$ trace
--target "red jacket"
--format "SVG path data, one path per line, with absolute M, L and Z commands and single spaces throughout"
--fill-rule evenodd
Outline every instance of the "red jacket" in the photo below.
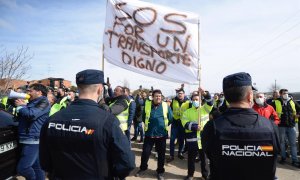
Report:
M 255 103 L 253 107 L 254 110 L 258 112 L 261 116 L 263 116 L 268 119 L 273 120 L 276 125 L 278 125 L 280 122 L 280 120 L 276 112 L 272 106 L 265 103 L 264 102 L 264 106 L 261 107 Z

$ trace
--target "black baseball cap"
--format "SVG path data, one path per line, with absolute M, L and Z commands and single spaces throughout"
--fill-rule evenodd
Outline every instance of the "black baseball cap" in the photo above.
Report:
M 227 89 L 234 87 L 249 86 L 250 86 L 253 88 L 251 89 L 257 91 L 257 89 L 252 86 L 252 80 L 251 75 L 245 72 L 239 72 L 241 73 L 237 73 L 226 76 L 223 80 L 223 92 L 226 88 Z
M 106 84 L 104 80 L 104 75 L 103 71 L 92 69 L 88 69 L 77 73 L 76 76 L 76 84 L 78 85 L 83 84 L 87 85 L 94 84 L 101 84 L 105 85 Z

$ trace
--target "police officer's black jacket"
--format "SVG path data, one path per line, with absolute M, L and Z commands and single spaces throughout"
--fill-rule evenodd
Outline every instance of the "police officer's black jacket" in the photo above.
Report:
M 221 116 L 214 120 L 209 121 L 204 128 L 201 142 L 204 150 L 210 160 L 211 176 L 211 180 L 218 180 L 222 179 L 227 180 L 274 180 L 277 155 L 280 149 L 277 126 L 273 122 L 261 116 L 255 111 L 252 109 L 230 108 Z
M 40 159 L 42 168 L 46 171 L 50 173 L 50 179 L 112 179 L 113 176 L 123 178 L 127 176 L 135 167 L 134 155 L 130 149 L 128 140 L 119 127 L 119 121 L 110 113 L 100 109 L 97 103 L 91 100 L 85 99 L 79 99 L 74 102 L 68 107 L 54 114 L 48 122 L 44 124 L 41 132 L 40 147 Z

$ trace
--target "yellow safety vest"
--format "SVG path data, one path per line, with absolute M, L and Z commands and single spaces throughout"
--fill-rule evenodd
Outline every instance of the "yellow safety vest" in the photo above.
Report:
M 172 104 L 173 112 L 173 118 L 176 120 L 180 120 L 182 117 L 183 112 L 189 108 L 189 103 L 191 102 L 187 101 L 183 102 L 180 107 L 178 100 L 177 102 L 177 100 L 173 100 Z
M 5 109 L 6 111 L 7 109 L 6 105 L 7 107 L 7 103 L 8 97 L 6 96 L 2 98 L 1 103 L 4 105 Z
M 278 115 L 279 118 L 281 118 L 282 112 L 282 105 L 280 100 L 276 100 L 274 101 L 275 103 L 276 111 Z M 291 106 L 293 111 L 293 115 L 295 116 L 295 121 L 298 122 L 298 118 L 296 118 L 296 113 L 297 115 L 295 104 L 291 99 L 289 102 Z
M 120 123 L 120 127 L 123 132 L 127 130 L 128 128 L 128 124 L 129 108 L 130 102 L 128 102 L 128 101 L 124 99 L 126 102 L 128 106 L 125 110 L 117 115 L 116 116 Z M 108 106 L 111 107 L 114 105 L 116 101 L 112 103 Z
M 198 124 L 198 109 L 196 109 L 193 105 L 193 107 L 186 110 L 183 114 L 182 120 L 181 121 L 184 128 L 187 122 L 193 122 L 197 124 Z M 200 110 L 201 120 L 200 124 L 202 131 L 203 129 L 203 128 L 209 120 L 209 114 L 211 111 L 213 107 L 214 106 L 210 106 L 205 103 L 204 106 L 202 106 Z M 195 138 L 190 138 L 192 139 L 187 138 L 186 141 L 189 142 L 197 141 L 199 150 L 200 149 L 202 149 L 200 133 L 200 131 L 197 131 L 197 137 Z M 191 133 L 194 132 L 190 130 L 185 128 L 185 133 Z M 191 123 L 189 124 L 192 125 Z
M 146 132 L 148 130 L 148 126 L 151 112 L 152 102 L 153 101 L 147 100 L 146 99 L 145 106 L 145 118 L 144 131 Z M 162 102 L 163 114 L 164 118 L 165 128 L 167 131 L 168 124 L 168 120 L 167 116 L 168 112 L 168 106 L 166 102 Z
M 65 97 L 58 103 L 53 104 L 50 110 L 49 116 L 51 116 L 62 109 L 63 107 L 66 108 L 66 103 L 65 103 L 67 99 L 67 97 Z
M 213 99 L 213 107 L 215 108 L 219 108 L 217 106 L 218 100 Z
M 230 105 L 228 101 L 226 100 L 225 100 L 227 108 L 228 107 L 230 106 Z

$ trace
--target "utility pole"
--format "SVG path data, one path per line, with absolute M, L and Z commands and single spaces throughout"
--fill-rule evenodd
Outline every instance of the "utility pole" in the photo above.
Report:
M 51 64 L 48 64 L 48 77 L 50 77 L 50 73 L 52 72 Z

